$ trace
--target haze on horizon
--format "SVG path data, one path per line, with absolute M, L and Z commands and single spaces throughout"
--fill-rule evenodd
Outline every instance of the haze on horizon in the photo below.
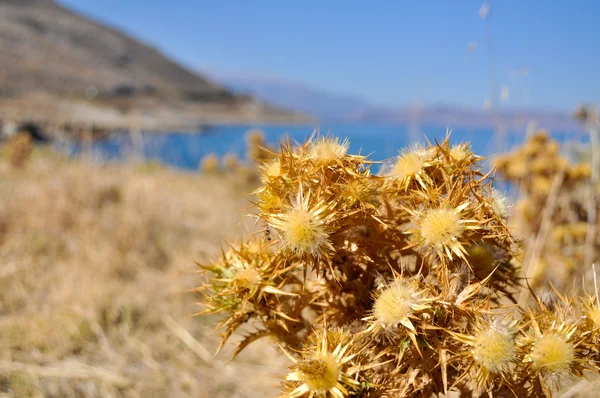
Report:
M 153 46 L 192 69 L 207 71 L 220 78 L 229 76 L 296 82 L 329 92 L 350 94 L 380 105 L 403 106 L 415 103 L 431 105 L 442 104 L 479 108 L 491 98 L 489 58 L 486 24 L 490 23 L 495 83 L 495 100 L 502 106 L 572 111 L 580 102 L 600 103 L 600 82 L 595 72 L 600 60 L 597 41 L 600 33 L 596 20 L 600 12 L 600 4 L 592 0 L 546 2 L 492 1 L 487 20 L 479 16 L 483 1 L 467 0 L 459 2 L 350 2 L 338 0 L 323 3 L 312 0 L 300 3 L 268 1 L 227 3 L 181 0 L 176 7 L 166 0 L 102 0 L 57 0 L 62 4 L 85 15 L 123 30 Z

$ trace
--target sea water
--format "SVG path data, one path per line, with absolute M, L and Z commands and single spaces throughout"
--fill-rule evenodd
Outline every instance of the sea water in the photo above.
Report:
M 142 157 L 147 161 L 155 161 L 181 169 L 196 170 L 201 159 L 209 153 L 214 153 L 220 156 L 232 152 L 244 160 L 246 152 L 246 134 L 250 129 L 257 128 L 263 131 L 268 144 L 276 148 L 279 141 L 289 139 L 293 142 L 305 142 L 315 131 L 322 136 L 328 135 L 350 139 L 350 153 L 359 153 L 369 155 L 369 159 L 379 161 L 393 158 L 404 148 L 416 143 L 437 142 L 443 141 L 449 132 L 448 128 L 435 126 L 415 128 L 401 125 L 371 124 L 340 124 L 317 127 L 309 126 L 271 126 L 252 125 L 214 126 L 204 131 L 196 133 L 183 132 L 143 133 L 137 137 L 124 133 L 114 134 L 106 139 L 93 143 L 90 148 L 80 144 L 69 144 L 67 150 L 74 155 L 86 153 L 101 161 L 126 160 L 133 156 Z M 453 128 L 450 134 L 451 143 L 470 142 L 473 151 L 477 154 L 487 156 L 502 152 L 508 151 L 525 140 L 527 134 L 523 131 L 496 132 L 492 129 L 478 128 Z M 586 140 L 580 133 L 570 132 L 554 132 L 551 136 L 562 143 Z

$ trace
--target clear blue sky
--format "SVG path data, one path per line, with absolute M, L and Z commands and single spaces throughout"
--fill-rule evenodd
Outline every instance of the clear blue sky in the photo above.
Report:
M 58 0 L 63 4 L 86 15 L 119 28 L 154 46 L 189 67 L 201 70 L 216 70 L 229 73 L 273 76 L 301 82 L 332 92 L 355 94 L 380 104 L 405 105 L 416 102 L 428 104 L 451 104 L 481 107 L 485 98 L 490 96 L 485 22 L 477 15 L 484 0 L 422 1 L 330 1 L 190 0 Z M 509 99 L 502 106 L 572 110 L 581 100 L 600 104 L 600 0 L 492 0 L 490 17 L 495 53 L 498 96 L 503 84 L 509 87 Z M 470 56 L 466 55 L 469 42 L 478 42 L 478 49 Z

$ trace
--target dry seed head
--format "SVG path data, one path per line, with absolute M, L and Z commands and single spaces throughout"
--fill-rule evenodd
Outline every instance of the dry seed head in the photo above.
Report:
M 469 145 L 464 143 L 457 145 L 453 146 L 450 150 L 450 155 L 452 159 L 459 162 L 463 160 L 468 158 L 471 154 L 470 150 L 469 149 Z
M 515 358 L 515 343 L 513 335 L 507 327 L 494 323 L 487 328 L 480 331 L 474 336 L 472 352 L 473 357 L 478 364 L 490 372 L 495 373 L 506 371 L 509 365 Z
M 570 167 L 567 171 L 569 178 L 573 180 L 577 180 L 589 178 L 591 175 L 591 169 L 590 165 L 583 163 L 579 163 L 581 164 L 576 164 Z
M 416 282 L 407 280 L 397 276 L 395 280 L 378 292 L 374 299 L 371 315 L 364 320 L 372 320 L 371 326 L 366 331 L 376 331 L 390 327 L 395 327 L 401 324 L 414 332 L 414 326 L 410 320 L 414 313 L 430 308 L 430 303 L 437 298 L 425 296 L 427 290 L 420 290 Z
M 281 164 L 279 161 L 279 159 L 275 159 L 265 165 L 264 174 L 269 178 L 276 178 L 280 176 L 281 174 Z
M 289 208 L 285 212 L 269 217 L 269 223 L 280 232 L 283 240 L 284 247 L 290 251 L 302 255 L 311 255 L 317 257 L 326 257 L 327 252 L 332 251 L 333 248 L 329 240 L 329 235 L 325 227 L 325 221 L 327 217 L 331 217 L 332 214 L 326 215 L 329 209 L 327 205 L 320 203 L 312 207 L 309 206 L 309 196 L 303 196 L 301 189 L 297 196 L 295 205 Z
M 233 171 L 237 169 L 240 165 L 240 161 L 238 157 L 235 153 L 228 153 L 223 157 L 222 161 L 223 163 L 223 167 L 228 170 Z
M 525 177 L 527 174 L 529 169 L 527 161 L 523 157 L 519 156 L 512 159 L 508 163 L 506 167 L 506 173 L 510 178 L 515 179 L 519 179 Z
M 309 390 L 321 395 L 326 393 L 335 386 L 339 377 L 341 370 L 339 365 L 334 357 L 329 353 L 324 353 L 312 359 L 299 362 L 297 366 L 298 371 L 302 374 L 302 378 L 300 381 L 304 382 Z
M 431 209 L 425 213 L 420 221 L 420 232 L 424 245 L 436 248 L 444 248 L 454 246 L 464 230 L 459 213 L 453 210 L 446 208 Z
M 214 153 L 210 153 L 205 156 L 201 161 L 200 166 L 200 170 L 205 173 L 215 173 L 219 171 L 219 160 L 218 156 Z
M 545 149 L 546 149 L 547 154 L 551 155 L 555 155 L 554 156 L 558 154 L 560 150 L 560 146 L 558 142 L 554 141 L 549 141 L 551 142 L 548 142 Z
M 530 162 L 529 167 L 530 172 L 534 174 L 543 174 L 552 173 L 555 171 L 556 165 L 553 158 L 546 155 L 540 156 Z
M 511 207 L 508 198 L 502 192 L 493 188 L 491 197 L 492 201 L 492 207 L 495 214 L 501 218 L 506 219 L 510 216 Z
M 316 215 L 306 209 L 298 208 L 284 214 L 284 219 L 280 226 L 286 245 L 294 251 L 301 253 L 308 253 L 315 254 L 328 240 L 328 236 L 323 227 L 321 222 Z
M 413 177 L 420 173 L 424 167 L 426 163 L 425 157 L 416 151 L 411 151 L 400 155 L 397 160 L 393 168 L 393 172 L 394 176 L 401 180 L 407 178 Z
M 378 296 L 373 305 L 373 315 L 378 323 L 384 327 L 398 325 L 412 314 L 412 308 L 414 291 L 411 286 L 403 281 L 397 281 L 382 291 Z
M 295 362 L 294 371 L 287 375 L 286 380 L 295 382 L 303 383 L 285 395 L 289 398 L 301 397 L 307 395 L 310 397 L 325 397 L 329 395 L 336 397 L 344 397 L 349 395 L 348 389 L 353 389 L 357 387 L 359 383 L 344 372 L 344 366 L 357 355 L 348 353 L 352 346 L 352 341 L 347 341 L 345 345 L 339 344 L 331 351 L 328 342 L 327 331 L 321 337 L 315 348 L 304 352 L 303 359 L 298 361 L 292 357 L 289 358 Z
M 252 146 L 253 145 L 260 145 L 264 142 L 265 136 L 264 132 L 259 129 L 255 128 L 250 130 L 246 133 L 246 140 L 248 144 L 248 145 Z
M 234 276 L 234 280 L 236 280 L 239 285 L 246 288 L 251 289 L 259 285 L 261 280 L 259 272 L 252 266 L 249 266 L 245 268 L 241 268 L 237 270 Z
M 553 373 L 567 373 L 575 357 L 575 350 L 572 344 L 564 337 L 559 334 L 547 334 L 534 342 L 531 349 L 530 358 L 534 369 L 541 371 L 545 371 Z
M 552 180 L 549 178 L 540 176 L 532 180 L 532 184 L 531 189 L 534 193 L 541 197 L 547 197 L 551 190 L 552 184 Z
M 529 137 L 529 142 L 534 143 L 544 144 L 548 142 L 549 138 L 549 136 L 548 131 L 544 130 L 545 129 L 541 129 L 532 134 L 530 138 Z
M 315 160 L 319 163 L 327 164 L 342 158 L 346 155 L 350 145 L 349 139 L 340 140 L 339 138 L 321 137 L 314 143 L 312 143 L 309 149 L 309 157 Z

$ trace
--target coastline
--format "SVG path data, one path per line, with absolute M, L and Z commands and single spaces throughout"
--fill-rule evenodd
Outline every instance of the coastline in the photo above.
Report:
M 94 138 L 114 133 L 137 131 L 143 131 L 147 133 L 162 133 L 172 131 L 187 133 L 200 133 L 214 126 L 256 125 L 291 125 L 295 126 L 310 125 L 316 121 L 311 117 L 300 113 L 275 108 L 269 105 L 250 102 L 218 103 L 194 103 L 179 101 L 146 101 L 140 100 L 109 104 L 94 100 L 85 101 L 80 99 L 60 98 L 42 94 L 33 96 L 0 99 L 0 120 L 4 126 L 13 125 L 12 129 L 16 133 L 23 124 L 34 124 L 50 138 L 57 138 L 64 136 L 83 139 L 87 136 Z

